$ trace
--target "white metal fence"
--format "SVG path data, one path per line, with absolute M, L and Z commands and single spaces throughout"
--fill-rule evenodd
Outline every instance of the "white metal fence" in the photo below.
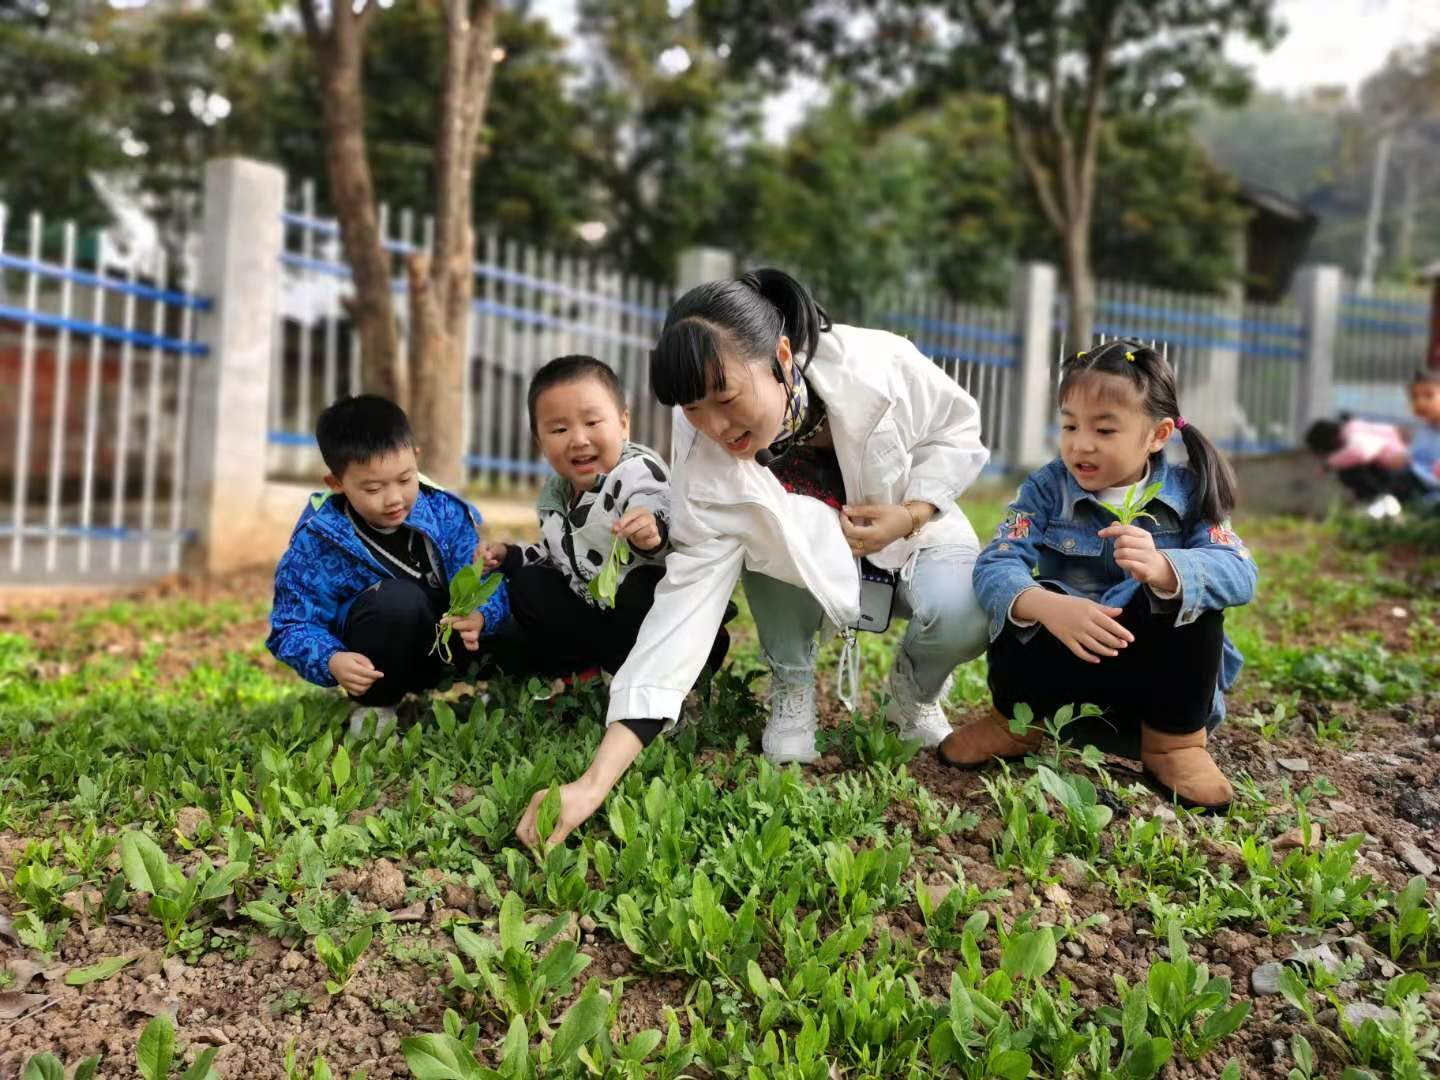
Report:
M 1218 447 L 1233 453 L 1262 452 L 1296 445 L 1298 418 L 1296 407 L 1306 332 L 1298 306 L 1292 300 L 1274 304 L 1247 303 L 1236 297 L 1175 292 L 1131 283 L 1102 282 L 1098 285 L 1094 333 L 1099 340 L 1123 336 L 1156 344 L 1175 368 L 1181 409 Z M 1069 318 L 1064 298 L 1057 297 L 1055 327 L 1063 342 Z M 1075 348 L 1064 344 L 1057 351 L 1057 361 Z
M 213 556 L 222 537 L 243 548 L 244 505 L 264 500 L 266 475 L 314 479 L 320 470 L 312 426 L 324 405 L 359 388 L 362 359 L 344 305 L 350 282 L 334 222 L 319 216 L 309 186 L 285 212 L 284 177 L 269 166 L 233 159 L 206 166 L 206 234 L 182 267 L 122 258 L 108 238 L 38 218 L 0 224 L 0 580 L 144 576 L 178 567 L 192 521 Z M 1220 446 L 1239 453 L 1294 446 L 1309 420 L 1341 410 L 1405 421 L 1409 414 L 1406 388 L 1423 355 L 1429 305 L 1417 289 L 1386 289 L 1362 296 L 1322 266 L 1297 277 L 1294 299 L 1270 306 L 1108 282 L 1098 287 L 1096 334 L 1156 341 L 1177 367 L 1182 409 Z M 488 233 L 478 239 L 465 397 L 466 460 L 471 480 L 504 489 L 532 483 L 547 470 L 530 436 L 524 402 L 530 376 L 548 358 L 576 352 L 594 354 L 616 369 L 628 394 L 635 437 L 667 452 L 670 415 L 648 393 L 648 361 L 674 291 L 617 272 L 596 260 L 548 252 Z M 988 308 L 906 291 L 868 303 L 864 321 L 905 335 L 980 402 L 983 436 L 997 468 L 1031 468 L 1053 453 L 1055 362 L 1065 349 L 1066 313 L 1052 267 L 1034 263 L 1017 269 L 1011 306 Z M 403 256 L 429 243 L 431 224 L 413 213 L 382 214 L 404 344 Z M 713 277 L 722 253 L 696 252 L 689 273 Z M 195 514 L 186 509 L 187 473 Z
M 1348 282 L 1341 296 L 1333 369 L 1335 408 L 1368 418 L 1409 422 L 1411 415 L 1407 388 L 1416 371 L 1424 365 L 1430 321 L 1430 300 L 1425 289 L 1402 286 L 1379 286 L 1364 294 Z
M 477 240 L 476 283 L 466 368 L 466 461 L 470 480 L 497 486 L 514 485 L 549 472 L 528 430 L 525 403 L 530 375 L 552 357 L 576 353 L 595 355 L 617 371 L 629 402 L 633 437 L 664 452 L 669 444 L 669 412 L 652 399 L 648 386 L 648 359 L 671 298 L 670 288 L 613 271 L 596 260 L 552 253 L 487 232 Z M 361 357 L 342 300 L 351 276 L 341 254 L 336 222 L 316 216 L 312 187 L 302 187 L 299 210 L 285 215 L 286 249 L 281 256 L 282 290 L 273 343 L 269 429 L 271 474 L 314 476 L 320 464 L 312 436 L 319 411 L 340 395 L 359 391 Z M 393 214 L 383 208 L 380 217 L 386 248 L 391 254 L 401 342 L 404 348 L 407 313 L 403 298 L 407 285 L 400 259 L 430 242 L 432 222 L 407 212 Z
M 208 362 L 206 346 L 195 339 L 195 318 L 210 302 L 189 292 L 194 267 L 186 260 L 174 269 L 159 255 L 142 275 L 133 260 L 117 271 L 107 256 L 117 250 L 105 234 L 81 236 L 72 222 L 50 225 L 37 213 L 15 228 L 0 204 L 0 386 L 0 473 L 9 495 L 0 518 L 0 579 L 50 579 L 141 576 L 178 567 L 182 550 L 188 405 L 193 364 Z M 5 235 L 23 237 L 15 252 L 4 251 Z

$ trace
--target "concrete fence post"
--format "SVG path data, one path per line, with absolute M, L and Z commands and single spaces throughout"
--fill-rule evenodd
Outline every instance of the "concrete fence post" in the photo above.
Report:
M 1057 278 L 1056 269 L 1047 263 L 1025 263 L 1017 268 L 1012 288 L 1012 306 L 1018 338 L 1016 367 L 1013 371 L 1014 382 L 1008 399 L 1009 413 L 1002 421 L 1008 426 L 1003 435 L 1006 463 L 1011 469 L 1028 471 L 1045 463 L 1055 455 L 1048 433 L 1052 406 L 1052 381 L 1055 375 L 1055 352 L 1053 328 Z
M 187 527 L 197 536 L 185 565 L 193 571 L 222 572 L 255 563 L 250 531 L 260 511 L 266 480 L 267 423 L 272 349 L 283 246 L 284 172 L 271 165 L 239 157 L 211 160 L 205 167 L 202 248 L 198 288 L 214 302 L 199 325 L 199 337 L 209 346 L 209 355 L 196 364 L 190 411 L 186 506 Z
M 1334 374 L 1343 290 L 1343 274 L 1339 266 L 1317 265 L 1304 268 L 1297 276 L 1294 286 L 1304 328 L 1304 366 L 1298 383 L 1294 421 L 1296 436 L 1300 437 L 1312 421 L 1331 415 L 1334 409 Z

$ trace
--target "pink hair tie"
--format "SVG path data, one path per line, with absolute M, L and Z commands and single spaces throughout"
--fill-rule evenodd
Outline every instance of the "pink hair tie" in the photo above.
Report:
M 1183 431 L 1187 424 L 1187 421 L 1182 417 L 1177 417 L 1176 422 L 1176 429 Z

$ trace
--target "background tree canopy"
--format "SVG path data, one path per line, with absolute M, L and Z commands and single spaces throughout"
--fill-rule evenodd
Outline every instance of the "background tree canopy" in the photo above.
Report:
M 628 271 L 668 280 L 678 251 L 697 242 L 733 248 L 746 261 L 778 261 L 807 276 L 836 312 L 856 311 L 882 288 L 938 288 L 961 299 L 1000 299 L 1017 259 L 1060 260 L 1057 242 L 1010 142 L 1008 101 L 963 74 L 883 87 L 835 75 L 824 99 L 778 144 L 763 137 L 764 98 L 781 84 L 776 72 L 740 61 L 746 5 L 731 5 L 728 23 L 703 4 L 675 14 L 664 0 L 582 0 L 576 49 L 522 7 L 502 14 L 502 48 L 474 174 L 475 218 L 520 239 L 568 250 L 598 250 Z M 326 206 L 319 98 L 298 18 L 268 0 L 223 0 L 194 8 L 18 1 L 0 7 L 0 65 L 10 74 L 0 92 L 0 194 L 15 219 L 34 209 L 94 226 L 107 218 L 92 176 L 135 189 L 171 236 L 189 227 L 204 159 L 219 153 L 244 153 L 277 161 L 295 181 L 311 179 Z M 1382 118 L 1404 129 L 1389 174 L 1382 265 L 1399 274 L 1440 246 L 1437 48 L 1395 59 L 1352 104 L 1339 92 L 1292 99 L 1264 94 L 1238 109 L 1194 102 L 1157 114 L 1139 96 L 1104 121 L 1098 141 L 1091 256 L 1096 275 L 1195 290 L 1216 290 L 1237 279 L 1238 182 L 1271 188 L 1323 214 L 1313 254 L 1354 268 L 1359 258 L 1377 126 Z M 431 5 L 402 0 L 380 14 L 365 57 L 366 124 L 376 191 L 386 202 L 424 212 L 432 188 L 439 15 Z M 814 55 L 841 55 L 838 25 L 808 22 L 804 45 Z

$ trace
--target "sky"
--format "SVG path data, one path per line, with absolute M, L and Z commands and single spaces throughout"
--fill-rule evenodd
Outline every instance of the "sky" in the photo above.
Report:
M 1267 54 L 1248 44 L 1233 42 L 1229 51 L 1234 58 L 1253 67 L 1260 87 L 1294 93 L 1316 84 L 1343 85 L 1352 90 L 1382 63 L 1394 48 L 1440 35 L 1440 0 L 1279 0 L 1278 11 L 1290 30 L 1278 48 Z M 767 115 L 767 135 L 777 139 L 800 118 L 806 106 L 818 98 L 819 90 L 813 83 L 802 82 L 770 103 Z M 534 0 L 533 11 L 547 18 L 560 34 L 573 39 L 576 20 L 576 0 Z M 672 7 L 683 7 L 686 0 L 671 0 Z

